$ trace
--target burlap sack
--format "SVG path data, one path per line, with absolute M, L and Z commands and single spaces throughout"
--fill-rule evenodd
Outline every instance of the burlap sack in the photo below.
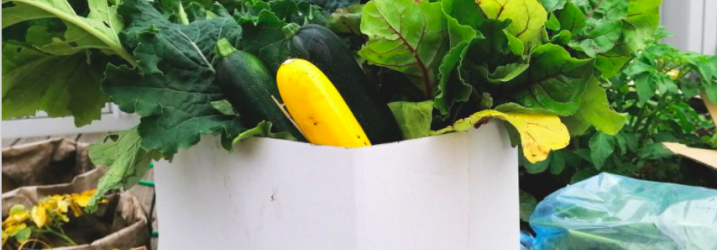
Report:
M 95 167 L 90 160 L 87 149 L 88 144 L 80 143 L 66 139 L 52 139 L 2 150 L 2 194 L 20 187 L 28 186 L 51 185 L 66 183 L 70 183 L 79 178 L 89 182 L 96 183 L 106 170 L 102 167 Z
M 3 218 L 7 217 L 10 208 L 16 204 L 21 204 L 28 208 L 34 206 L 42 198 L 56 194 L 79 193 L 96 188 L 97 182 L 106 171 L 104 167 L 95 167 L 90 161 L 87 151 L 87 144 L 77 143 L 67 139 L 54 139 L 2 150 L 2 212 Z M 148 221 L 145 211 L 137 198 L 130 194 L 122 192 L 108 197 L 109 203 L 102 205 L 96 213 L 82 216 L 78 218 L 71 217 L 70 222 L 63 227 L 68 236 L 76 242 L 79 246 L 55 248 L 65 250 L 101 250 L 117 248 L 124 249 L 145 246 L 149 243 L 150 233 L 147 225 Z M 64 245 L 60 242 L 54 242 L 53 246 Z
M 72 217 L 69 222 L 63 228 L 68 236 L 76 242 L 79 246 L 52 248 L 58 250 L 106 250 L 115 248 L 124 249 L 145 246 L 149 243 L 150 233 L 147 225 L 148 220 L 140 202 L 132 195 L 126 192 L 122 192 L 108 197 L 109 203 L 101 205 L 99 210 L 93 214 L 86 214 L 78 218 Z M 22 204 L 29 208 L 36 204 L 41 198 L 55 194 L 79 193 L 95 186 L 85 186 L 90 183 L 74 182 L 76 183 L 47 186 L 36 186 L 20 188 L 2 195 L 2 212 L 3 218 L 7 216 L 10 208 L 15 204 Z M 50 242 L 52 246 L 64 245 L 62 241 Z

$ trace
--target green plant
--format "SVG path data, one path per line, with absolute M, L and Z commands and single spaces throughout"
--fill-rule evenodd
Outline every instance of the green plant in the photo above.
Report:
M 682 51 L 661 43 L 653 43 L 629 62 L 621 71 L 607 82 L 608 97 L 615 110 L 629 115 L 625 126 L 619 133 L 612 135 L 593 129 L 589 129 L 569 120 L 565 121 L 574 137 L 569 147 L 551 155 L 548 160 L 535 164 L 522 160 L 522 164 L 529 174 L 539 174 L 546 171 L 555 176 L 548 179 L 564 184 L 572 183 L 588 178 L 601 172 L 608 172 L 643 179 L 715 187 L 717 180 L 717 173 L 707 170 L 703 171 L 695 170 L 695 163 L 675 155 L 663 146 L 662 142 L 676 142 L 699 148 L 717 149 L 717 139 L 714 122 L 710 119 L 702 100 L 717 101 L 717 57 Z M 666 31 L 662 30 L 655 37 L 656 41 L 666 36 Z M 530 185 L 527 190 L 535 189 L 535 185 Z

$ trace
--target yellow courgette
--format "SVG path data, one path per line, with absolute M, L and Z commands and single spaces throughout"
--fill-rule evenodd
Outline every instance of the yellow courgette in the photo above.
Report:
M 371 144 L 363 129 L 336 88 L 324 74 L 318 68 L 308 61 L 300 59 L 290 59 L 282 64 L 277 73 L 277 83 L 280 94 L 288 111 L 309 142 L 322 145 L 328 145 L 353 148 L 357 147 L 370 146 Z

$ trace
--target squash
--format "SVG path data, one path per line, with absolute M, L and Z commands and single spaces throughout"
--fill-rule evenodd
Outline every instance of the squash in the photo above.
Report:
M 372 145 L 363 129 L 337 89 L 322 71 L 310 62 L 300 59 L 289 59 L 280 66 L 277 73 L 277 84 L 279 92 L 289 113 L 299 128 L 310 142 L 315 144 L 336 146 L 352 148 Z

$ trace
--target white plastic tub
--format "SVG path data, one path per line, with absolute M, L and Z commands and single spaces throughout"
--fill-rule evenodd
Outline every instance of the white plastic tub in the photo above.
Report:
M 161 249 L 219 249 L 274 250 L 295 249 L 318 250 L 458 250 L 468 249 L 514 250 L 519 248 L 519 205 L 517 149 L 510 146 L 508 135 L 501 124 L 492 122 L 472 131 L 356 149 L 348 149 L 261 138 L 248 139 L 231 152 L 223 150 L 215 138 L 204 138 L 200 144 L 187 151 L 180 152 L 171 163 L 164 161 L 156 165 L 157 203 Z

